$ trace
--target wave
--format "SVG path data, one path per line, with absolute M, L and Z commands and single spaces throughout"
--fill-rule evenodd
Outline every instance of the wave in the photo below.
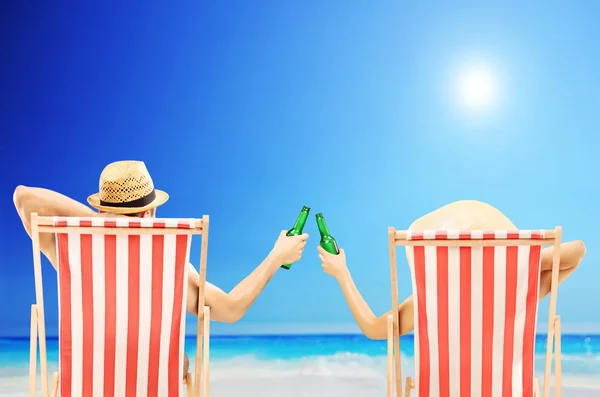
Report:
M 358 378 L 385 379 L 387 371 L 387 357 L 383 355 L 374 356 L 350 352 L 342 352 L 331 355 L 311 356 L 292 359 L 266 359 L 253 355 L 241 355 L 231 358 L 211 359 L 211 368 L 215 371 L 211 378 L 217 379 L 230 379 L 243 377 L 250 378 L 290 377 L 310 375 L 314 376 L 357 379 Z M 587 356 L 571 355 L 562 355 L 562 367 L 563 375 L 570 376 L 581 376 L 592 379 L 600 379 L 600 355 Z M 414 376 L 414 361 L 412 357 L 401 355 L 401 366 L 404 376 Z M 545 361 L 545 355 L 537 355 L 535 359 L 535 366 L 539 375 L 543 374 Z
M 386 375 L 387 357 L 385 353 L 376 355 L 346 351 L 341 351 L 333 354 L 311 355 L 303 355 L 299 357 L 288 358 L 278 357 L 265 357 L 261 354 L 234 354 L 223 356 L 211 355 L 211 366 L 216 372 L 218 376 L 246 376 L 259 377 L 308 375 L 340 377 L 370 377 L 377 378 Z M 579 375 L 593 375 L 600 380 L 600 353 L 591 354 L 562 354 L 562 369 L 564 374 Z M 28 372 L 28 360 L 20 358 L 12 360 L 7 356 L 0 364 L 0 378 Z M 401 366 L 404 374 L 414 373 L 414 356 L 401 354 Z M 535 354 L 535 367 L 537 371 L 543 372 L 546 358 L 545 354 Z M 57 367 L 57 360 L 55 356 L 48 359 L 49 367 Z M 186 349 L 192 366 L 195 361 L 194 356 L 195 352 Z
M 214 376 L 211 372 L 211 379 L 256 378 L 274 378 L 304 376 L 314 376 L 344 378 L 362 378 L 385 379 L 387 359 L 383 356 L 371 356 L 349 352 L 344 352 L 326 356 L 303 357 L 298 359 L 286 360 L 280 359 L 270 360 L 260 359 L 253 355 L 239 356 L 229 359 L 214 360 L 211 364 L 211 371 L 214 371 Z M 406 366 L 411 364 L 412 360 L 403 358 L 401 365 Z

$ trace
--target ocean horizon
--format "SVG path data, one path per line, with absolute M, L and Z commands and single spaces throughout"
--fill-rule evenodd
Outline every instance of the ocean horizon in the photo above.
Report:
M 280 388 L 308 387 L 308 383 L 313 385 L 309 392 L 334 389 L 342 396 L 342 390 L 351 390 L 352 396 L 357 387 L 363 387 L 367 390 L 384 392 L 386 385 L 387 340 L 371 340 L 361 334 L 247 335 L 211 335 L 210 344 L 211 388 L 215 389 L 214 395 L 229 395 L 235 387 L 240 388 L 252 396 L 267 395 L 260 391 L 273 382 Z M 563 383 L 565 387 L 580 387 L 591 393 L 586 395 L 600 395 L 600 334 L 562 334 L 562 361 Z M 28 380 L 29 352 L 29 337 L 15 337 L 11 338 L 0 338 L 0 389 L 4 394 L 17 397 L 26 396 Z M 414 336 L 410 334 L 400 337 L 402 377 L 414 376 Z M 535 360 L 536 375 L 541 381 L 545 363 L 546 335 L 539 333 L 536 337 Z M 58 369 L 58 338 L 47 336 L 47 354 L 50 374 Z M 196 343 L 196 335 L 188 335 L 185 340 L 185 351 L 190 359 L 190 367 L 193 371 Z
M 352 323 L 323 323 L 319 324 L 301 323 L 274 323 L 242 320 L 235 324 L 230 324 L 211 321 L 210 332 L 211 336 L 277 336 L 286 335 L 293 336 L 316 335 L 364 335 L 359 327 Z M 561 323 L 562 335 L 600 335 L 600 323 Z M 0 329 L 0 339 L 29 339 L 30 325 L 6 328 L 3 323 L 3 329 Z M 197 317 L 189 315 L 186 321 L 186 337 L 195 336 L 197 331 Z M 58 325 L 54 323 L 46 323 L 46 338 L 58 338 Z M 547 319 L 540 319 L 537 324 L 536 335 L 546 335 L 548 326 Z

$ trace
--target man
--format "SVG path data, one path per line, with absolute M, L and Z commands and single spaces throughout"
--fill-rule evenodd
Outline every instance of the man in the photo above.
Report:
M 27 233 L 31 236 L 31 214 L 37 212 L 39 216 L 91 217 L 100 216 L 129 216 L 144 218 L 155 217 L 157 207 L 165 203 L 169 198 L 168 194 L 155 188 L 151 177 L 142 161 L 117 161 L 106 166 L 100 177 L 99 192 L 88 197 L 88 203 L 100 212 L 97 212 L 78 202 L 57 192 L 41 188 L 21 186 L 16 187 L 13 198 L 15 206 Z M 211 309 L 211 319 L 218 322 L 235 323 L 244 315 L 282 264 L 293 263 L 301 258 L 308 236 L 307 234 L 288 237 L 285 230 L 280 233 L 271 251 L 257 268 L 228 293 L 206 281 L 205 302 Z M 198 315 L 199 275 L 193 265 L 189 264 L 187 303 L 187 312 Z M 40 237 L 40 249 L 56 269 L 56 250 L 54 234 L 42 233 Z M 184 376 L 187 372 L 188 360 L 186 355 L 184 365 Z
M 518 229 L 507 217 L 498 210 L 490 205 L 479 201 L 465 201 L 452 202 L 416 220 L 408 229 L 413 230 L 429 230 L 442 229 L 465 230 L 514 230 Z M 387 338 L 387 316 L 390 312 L 378 317 L 372 312 L 355 285 L 346 264 L 345 250 L 341 249 L 339 255 L 333 255 L 318 247 L 319 254 L 324 271 L 338 281 L 355 320 L 364 334 L 371 339 L 381 340 Z M 575 271 L 585 254 L 585 246 L 581 240 L 561 243 L 559 274 L 559 283 L 563 282 L 567 277 Z M 542 249 L 541 258 L 541 269 L 539 295 L 540 300 L 550 292 L 551 282 L 551 274 L 553 247 Z M 406 334 L 414 330 L 414 312 L 412 295 L 398 306 L 400 335 Z M 407 260 L 410 266 L 414 265 L 407 249 Z

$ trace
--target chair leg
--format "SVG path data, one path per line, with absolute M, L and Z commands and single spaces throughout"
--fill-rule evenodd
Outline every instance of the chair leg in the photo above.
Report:
M 203 397 L 209 397 L 209 367 L 210 345 L 210 309 L 209 305 L 204 307 L 204 312 L 203 349 Z
M 191 373 L 188 373 L 186 376 L 185 382 L 184 382 L 186 385 L 187 397 L 192 397 L 193 389 L 192 377 Z
M 51 397 L 57 397 L 58 393 L 59 379 L 59 374 L 58 372 L 54 372 L 52 380 L 52 384 Z
M 552 340 L 548 342 L 549 348 L 546 353 L 546 363 L 553 359 L 555 365 L 554 384 L 555 389 L 554 394 L 555 397 L 562 397 L 562 377 L 561 354 L 561 335 L 560 316 L 555 316 L 550 329 L 553 335 Z M 550 390 L 551 380 L 549 375 L 548 377 L 550 365 L 547 365 L 546 369 L 546 373 L 544 377 L 544 397 L 550 397 Z M 552 351 L 552 347 L 554 347 L 554 354 Z
M 37 310 L 37 305 L 33 304 L 31 307 L 30 344 L 30 362 L 29 385 L 29 393 L 30 397 L 36 397 L 36 376 L 37 354 L 37 325 L 38 321 Z
M 534 381 L 534 397 L 541 397 L 540 390 L 539 382 L 538 378 L 535 378 Z
M 404 397 L 409 397 L 411 392 L 411 388 L 412 390 L 415 386 L 414 382 L 411 377 L 407 377 L 406 380 L 405 386 L 405 390 Z
M 555 350 L 554 354 L 555 366 L 555 397 L 562 397 L 562 378 L 561 355 L 561 335 L 560 316 L 556 316 L 554 323 L 554 338 Z
M 394 385 L 394 376 L 393 372 L 394 368 L 393 353 L 393 317 L 390 313 L 387 318 L 387 371 L 388 369 L 387 378 L 387 397 L 393 397 Z

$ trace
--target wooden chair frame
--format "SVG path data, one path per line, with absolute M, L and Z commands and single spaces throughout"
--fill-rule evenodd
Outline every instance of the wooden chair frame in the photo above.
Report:
M 209 397 L 209 374 L 210 308 L 205 305 L 205 293 L 209 222 L 209 216 L 205 215 L 199 219 L 194 219 L 195 227 L 188 229 L 162 229 L 147 227 L 136 228 L 116 227 L 106 227 L 54 226 L 53 217 L 41 217 L 36 213 L 31 214 L 31 223 L 36 297 L 36 303 L 31 306 L 30 353 L 29 393 L 30 397 L 36 397 L 36 385 L 37 343 L 39 340 L 40 369 L 43 397 L 49 397 L 44 304 L 41 263 L 41 253 L 39 239 L 40 233 L 75 232 L 101 234 L 136 235 L 151 234 L 159 235 L 182 234 L 201 235 L 200 265 L 199 272 L 198 323 L 197 337 L 195 374 L 187 373 L 183 382 L 186 386 L 188 397 L 199 397 L 202 385 L 202 397 Z M 60 372 L 54 372 L 52 380 L 52 387 L 50 396 L 54 397 L 58 395 Z
M 561 339 L 560 317 L 556 313 L 557 294 L 559 277 L 560 255 L 560 249 L 562 241 L 562 226 L 556 226 L 555 230 L 544 230 L 544 239 L 518 239 L 468 240 L 408 240 L 408 231 L 399 231 L 392 227 L 388 227 L 388 243 L 389 247 L 392 302 L 393 314 L 388 315 L 388 368 L 387 397 L 393 397 L 395 392 L 396 397 L 402 397 L 402 383 L 400 357 L 399 316 L 397 308 L 399 307 L 398 294 L 397 260 L 396 255 L 398 246 L 473 246 L 542 245 L 550 245 L 554 247 L 553 253 L 552 272 L 548 322 L 545 370 L 544 375 L 543 394 L 540 395 L 539 380 L 534 378 L 534 393 L 536 397 L 550 397 L 552 352 L 554 346 L 555 380 L 555 397 L 562 397 Z M 415 388 L 415 382 L 411 377 L 407 377 L 404 392 L 404 397 L 409 397 L 411 389 Z

